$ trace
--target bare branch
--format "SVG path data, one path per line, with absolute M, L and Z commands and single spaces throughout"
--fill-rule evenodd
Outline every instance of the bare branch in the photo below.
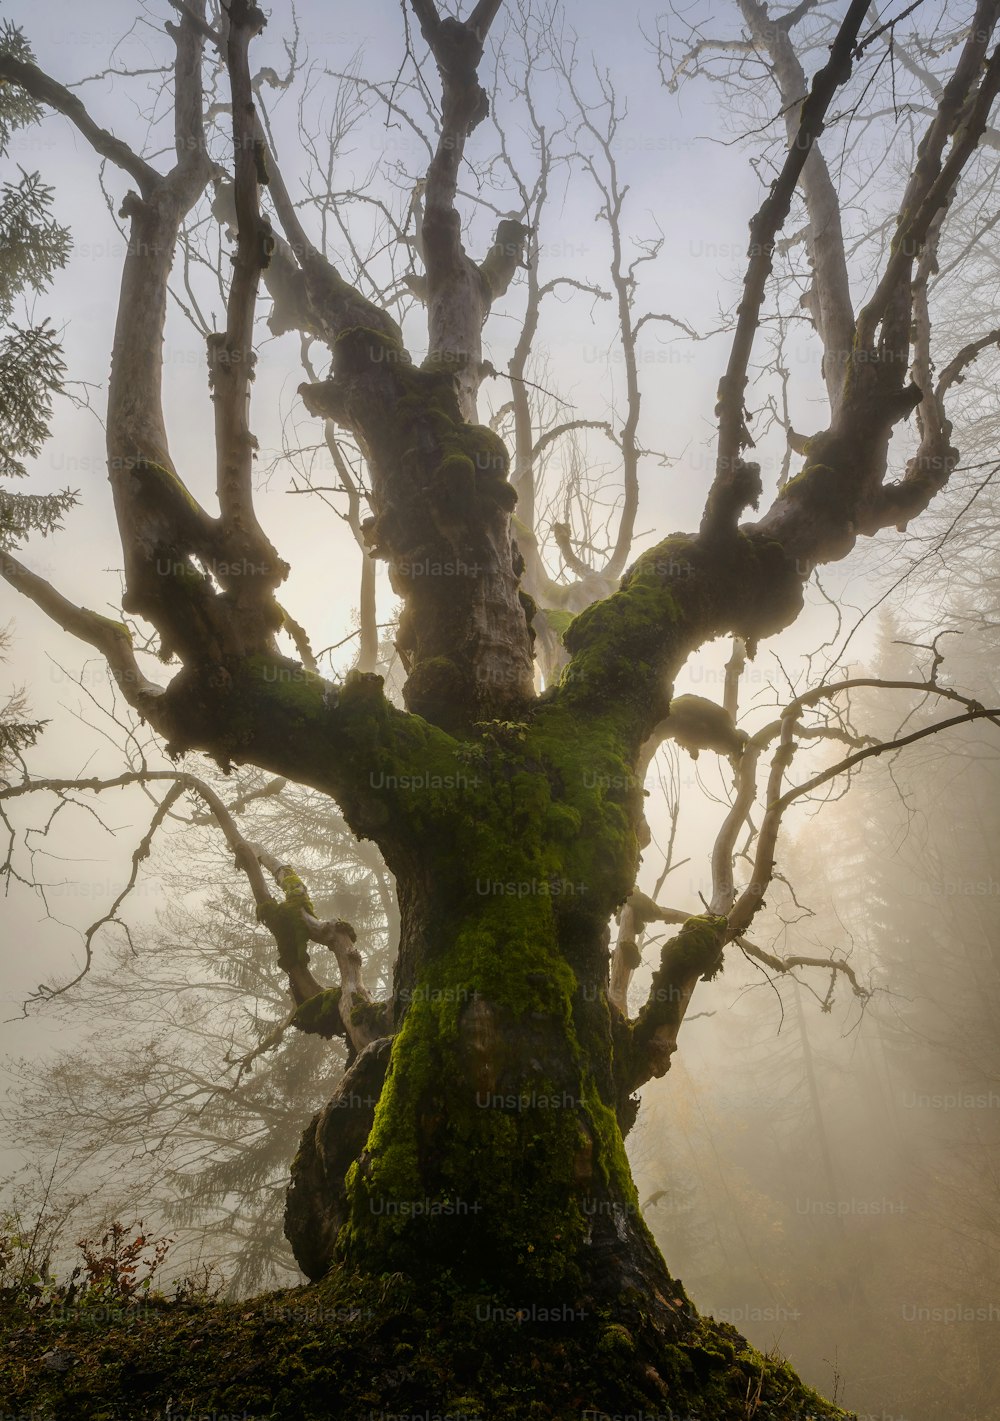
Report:
M 743 509 L 756 505 L 761 491 L 759 468 L 742 460 L 742 451 L 752 444 L 745 422 L 745 391 L 750 355 L 759 322 L 766 284 L 771 271 L 776 237 L 790 211 L 792 199 L 810 151 L 824 130 L 826 115 L 836 90 L 850 78 L 853 48 L 871 0 L 853 0 L 831 46 L 829 61 L 815 76 L 800 111 L 795 137 L 772 189 L 750 224 L 750 254 L 727 371 L 720 382 L 718 396 L 719 438 L 715 480 L 707 502 L 701 532 L 709 538 L 730 536 Z
M 231 84 L 235 169 L 234 193 L 238 240 L 227 306 L 226 332 L 208 337 L 209 379 L 215 411 L 218 495 L 222 537 L 230 557 L 217 565 L 216 574 L 241 621 L 262 618 L 277 627 L 282 617 L 271 595 L 288 571 L 259 526 L 253 504 L 252 474 L 256 441 L 249 430 L 248 413 L 256 358 L 253 346 L 254 319 L 260 279 L 271 258 L 273 243 L 269 221 L 260 214 L 259 183 L 267 178 L 264 144 L 259 137 L 249 65 L 249 44 L 265 25 L 264 15 L 248 0 L 233 0 L 228 9 L 227 64 Z
M 476 393 L 481 376 L 482 356 L 481 330 L 493 299 L 504 291 L 514 268 L 523 260 L 522 251 L 527 229 L 511 218 L 499 223 L 494 251 L 500 258 L 476 266 L 465 252 L 457 206 L 458 175 L 469 136 L 489 113 L 488 98 L 479 81 L 478 70 L 488 29 L 499 9 L 498 0 L 484 0 L 467 23 L 450 17 L 441 20 L 433 0 L 410 0 L 438 69 L 442 87 L 439 137 L 425 177 L 423 214 L 419 236 L 426 268 L 430 358 L 455 371 L 463 415 L 473 421 L 476 416 Z
M 8 54 L 0 54 L 0 82 L 15 84 L 40 102 L 66 116 L 100 156 L 109 160 L 133 178 L 143 196 L 148 197 L 160 181 L 160 174 L 121 140 L 98 125 L 91 117 L 80 99 L 32 64 L 19 60 Z
M 855 996 L 864 1000 L 871 996 L 871 989 L 861 985 L 851 964 L 841 958 L 826 958 L 797 955 L 781 958 L 770 953 L 749 941 L 746 937 L 741 935 L 734 939 L 747 956 L 777 972 L 784 974 L 792 971 L 797 967 L 815 967 L 832 971 L 843 975 L 850 983 Z
M 10 553 L 0 548 L 0 573 L 9 584 L 32 601 L 64 630 L 98 650 L 106 659 L 113 676 L 127 702 L 142 713 L 150 713 L 150 703 L 163 695 L 163 688 L 148 680 L 141 672 L 135 657 L 130 635 L 125 625 L 74 604 L 60 594 L 47 580 L 32 572 Z
M 988 709 L 954 691 L 928 683 L 917 683 L 918 689 L 964 704 L 967 708 L 964 713 L 883 742 L 865 746 L 786 792 L 781 792 L 784 776 L 795 751 L 793 735 L 795 707 L 823 694 L 820 687 L 802 697 L 783 712 L 781 739 L 772 761 L 767 794 L 767 807 L 758 838 L 751 881 L 742 892 L 728 916 L 730 936 L 742 935 L 762 905 L 765 893 L 773 877 L 777 839 L 784 811 L 794 802 L 867 760 L 894 751 L 955 726 L 986 718 L 999 725 L 1000 708 Z M 913 690 L 914 684 L 870 681 L 866 684 L 890 687 L 902 684 Z
M 819 143 L 812 141 L 801 171 L 801 182 L 809 219 L 805 235 L 812 273 L 812 287 L 805 298 L 824 348 L 823 369 L 831 410 L 835 414 L 843 397 L 846 370 L 852 345 L 854 316 L 838 195 Z M 756 44 L 769 56 L 780 96 L 787 142 L 798 143 L 798 108 L 808 89 L 805 73 L 789 35 L 796 21 L 787 16 L 777 23 L 769 16 L 766 5 L 753 0 L 740 0 L 740 7 Z
M 858 316 L 857 335 L 862 347 L 872 347 L 877 326 L 884 320 L 901 283 L 905 282 L 939 212 L 950 203 L 958 179 L 981 139 L 1000 88 L 1000 47 L 987 60 L 979 86 L 975 87 L 1000 10 L 995 0 L 980 0 L 953 75 L 944 88 L 938 108 L 921 142 L 918 161 L 902 200 L 891 254 L 873 296 Z M 949 138 L 952 146 L 946 159 L 943 154 Z M 905 323 L 908 332 L 909 312 Z

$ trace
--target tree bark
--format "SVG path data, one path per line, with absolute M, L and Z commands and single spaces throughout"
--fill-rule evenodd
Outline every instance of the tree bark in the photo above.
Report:
M 516 1303 L 589 1300 L 610 1304 L 644 1292 L 649 1310 L 673 1327 L 676 1289 L 639 1211 L 621 1132 L 633 1117 L 622 1081 L 630 1041 L 622 1017 L 608 1002 L 607 900 L 613 875 L 624 883 L 633 851 L 620 846 L 617 871 L 603 882 L 585 867 L 578 847 L 552 854 L 547 825 L 574 814 L 568 803 L 534 804 L 507 754 L 475 790 L 465 826 L 465 864 L 455 852 L 452 833 L 439 829 L 415 875 L 399 879 L 405 930 L 394 992 L 402 1016 L 394 1039 L 374 1043 L 359 1059 L 330 1105 L 310 1123 L 293 1167 L 285 1227 L 302 1271 L 317 1279 L 339 1258 L 366 1272 L 447 1273 L 469 1289 L 481 1286 Z

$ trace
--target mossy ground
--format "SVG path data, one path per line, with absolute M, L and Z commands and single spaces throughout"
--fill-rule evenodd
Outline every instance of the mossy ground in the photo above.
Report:
M 373 1278 L 335 1269 L 323 1282 L 239 1302 L 145 1300 L 140 1304 L 60 1306 L 30 1313 L 14 1302 L 0 1302 L 0 1390 L 2 1414 L 42 1421 L 151 1421 L 155 1418 L 239 1417 L 246 1421 L 391 1421 L 446 1421 L 598 1421 L 627 1416 L 660 1421 L 845 1421 L 846 1415 L 801 1385 L 787 1364 L 758 1354 L 728 1325 L 686 1318 L 678 1342 L 638 1346 L 633 1332 L 614 1319 L 597 1314 L 513 1319 L 491 1299 L 424 1287 L 398 1274 Z

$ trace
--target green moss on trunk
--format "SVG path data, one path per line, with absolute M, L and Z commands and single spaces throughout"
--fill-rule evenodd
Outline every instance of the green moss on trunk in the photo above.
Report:
M 480 741 L 462 746 L 430 730 L 408 766 L 415 777 L 465 766 L 464 787 L 414 795 L 408 812 L 423 841 L 431 937 L 415 979 L 404 984 L 409 1005 L 392 1048 L 391 1062 L 365 1151 L 347 1176 L 350 1216 L 339 1243 L 342 1255 L 363 1267 L 412 1268 L 438 1257 L 443 1266 L 523 1292 L 583 1287 L 582 1259 L 593 1237 L 595 1213 L 642 1227 L 617 1117 L 606 1000 L 606 922 L 634 879 L 638 850 L 634 824 L 641 793 L 630 774 L 621 726 L 614 715 L 593 720 L 585 736 L 567 741 L 563 708 L 553 703 L 524 724 L 494 722 L 481 728 Z

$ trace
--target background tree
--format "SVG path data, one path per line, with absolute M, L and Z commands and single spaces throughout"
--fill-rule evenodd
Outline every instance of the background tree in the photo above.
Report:
M 69 250 L 69 233 L 50 216 L 52 192 L 41 180 L 40 173 L 21 170 L 17 182 L 4 181 L 0 198 L 0 327 L 0 480 L 0 547 L 15 548 L 32 532 L 51 533 L 76 499 L 68 490 L 60 494 L 27 494 L 8 488 L 10 480 L 26 476 L 26 463 L 38 454 L 47 437 L 54 396 L 64 393 L 64 368 L 58 334 L 47 319 L 19 325 L 14 318 L 28 302 L 48 288 L 54 272 L 65 264 Z M 20 751 L 34 744 L 42 725 L 27 718 L 28 708 L 23 694 L 13 692 L 0 707 L 0 776 L 10 768 Z M 7 157 L 11 134 L 38 121 L 42 108 L 30 95 L 7 84 L 0 95 L 0 157 Z M 6 20 L 0 26 L 0 43 L 6 51 L 28 62 L 32 56 L 24 37 Z M 9 649 L 9 633 L 0 634 L 0 653 Z
M 0 775 L 4 784 L 8 783 L 7 777 L 21 758 L 21 752 L 35 744 L 44 727 L 43 722 L 28 720 L 29 711 L 27 698 L 23 690 L 16 690 L 8 693 L 0 709 Z M 10 634 L 5 630 L 0 636 L 0 652 L 6 651 L 10 644 Z
M 997 1411 L 987 1356 L 995 1262 L 996 1070 L 987 1037 L 993 1013 L 995 932 L 988 906 L 996 892 L 992 862 L 995 742 L 971 727 L 946 745 L 931 741 L 860 775 L 847 794 L 818 809 L 821 834 L 800 830 L 784 847 L 783 874 L 803 897 L 775 884 L 757 939 L 776 952 L 789 942 L 817 955 L 837 943 L 872 992 L 861 1013 L 851 1000 L 830 1002 L 824 1015 L 810 1009 L 809 993 L 784 977 L 765 986 L 750 964 L 726 969 L 727 1010 L 690 1029 L 681 1075 L 674 1066 L 670 1089 L 649 1102 L 645 1131 L 653 1140 L 642 1176 L 650 1193 L 664 1196 L 646 1215 L 669 1257 L 680 1260 L 685 1280 L 713 1315 L 744 1327 L 762 1348 L 777 1342 L 814 1379 L 860 1413 L 901 1412 L 922 1421 L 955 1409 L 992 1419 Z M 990 698 L 996 658 L 972 630 L 938 644 L 950 648 L 937 677 L 975 697 Z M 911 645 L 922 633 L 902 623 L 902 611 L 887 621 L 870 670 L 883 682 L 926 675 L 931 649 Z M 883 739 L 934 719 L 924 696 L 861 690 L 856 715 Z M 938 621 L 959 622 L 960 602 L 938 608 Z M 738 1081 L 724 1065 L 735 1058 L 750 1063 Z
M 65 265 L 70 247 L 68 231 L 51 217 L 52 191 L 42 181 L 39 173 L 22 170 L 16 182 L 5 181 L 0 196 L 0 229 L 5 234 L 0 259 L 0 322 L 4 329 L 0 351 L 0 476 L 5 482 L 26 476 L 26 462 L 36 457 L 48 435 L 53 397 L 64 392 L 64 368 L 58 335 L 48 319 L 19 324 L 14 318 L 20 306 L 49 287 L 54 272 Z M 6 548 L 16 547 L 32 531 L 51 533 L 74 500 L 70 493 L 39 495 L 15 492 L 6 487 L 0 489 L 0 538 Z M 24 90 L 5 84 L 0 102 L 0 156 L 6 157 L 12 133 L 39 121 L 41 104 Z M 30 63 L 33 56 L 22 34 L 5 20 L 0 35 L 4 51 L 20 62 Z
M 320 1109 L 344 1067 L 342 1045 L 288 1028 L 287 983 L 274 958 L 274 941 L 231 885 L 232 866 L 211 828 L 174 813 L 175 824 L 153 859 L 171 904 L 157 925 L 118 935 L 107 963 L 93 970 L 75 992 L 52 1001 L 49 1013 L 87 1022 L 86 1036 L 46 1060 L 10 1062 L 11 1096 L 3 1114 L 9 1137 L 29 1158 L 55 1160 L 63 1190 L 48 1188 L 49 1208 L 83 1180 L 95 1181 L 87 1219 L 77 1216 L 76 1227 L 97 1237 L 111 1218 L 138 1217 L 175 1237 L 168 1270 L 179 1277 L 209 1259 L 236 1295 L 298 1279 L 281 1229 L 288 1165 L 298 1142 L 303 1114 Z M 396 912 L 389 883 L 321 797 L 252 774 L 242 776 L 244 829 L 262 846 L 292 850 L 297 863 L 310 866 L 311 891 L 317 910 L 351 918 L 370 945 L 367 967 L 385 990 L 392 973 L 386 945 Z

